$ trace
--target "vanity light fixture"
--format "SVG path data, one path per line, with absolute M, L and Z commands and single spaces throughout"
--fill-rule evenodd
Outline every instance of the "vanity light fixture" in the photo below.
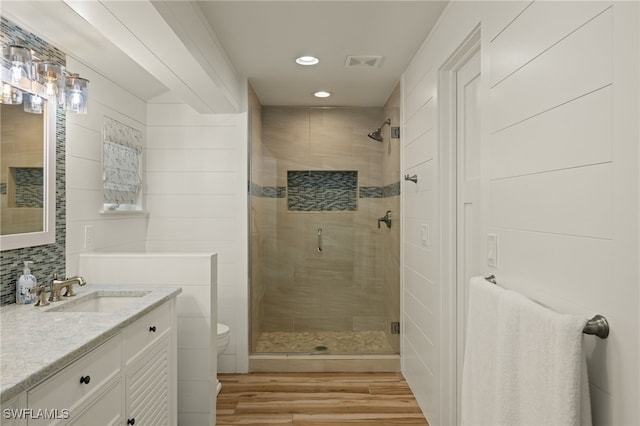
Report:
M 44 99 L 36 94 L 24 93 L 23 98 L 24 107 L 24 111 L 29 113 L 36 114 L 42 114 L 44 110 Z
M 315 56 L 305 55 L 306 56 L 301 56 L 297 58 L 296 58 L 295 62 L 300 65 L 306 66 L 310 66 L 315 65 L 319 63 L 319 59 Z
M 60 90 L 59 89 L 60 83 L 64 75 L 64 67 L 54 63 L 46 61 L 36 62 L 36 71 L 38 75 L 45 84 L 46 92 L 47 96 L 57 96 Z
M 88 86 L 89 80 L 82 78 L 77 74 L 67 72 L 63 66 L 44 60 L 40 60 L 30 49 L 16 44 L 3 46 L 2 65 L 2 76 L 3 84 L 2 89 L 1 102 L 7 104 L 19 104 L 23 102 L 23 91 L 34 95 L 24 97 L 27 104 L 24 108 L 26 112 L 37 113 L 42 113 L 43 96 L 52 99 L 56 99 L 59 105 L 63 107 L 68 111 L 80 114 L 86 114 L 88 102 Z
M 326 98 L 332 95 L 331 94 L 331 93 L 327 91 L 318 91 L 314 93 L 314 96 L 320 98 Z
M 4 50 L 4 56 L 6 60 L 10 62 L 9 78 L 11 84 L 18 85 L 25 79 L 31 80 L 32 78 L 31 70 L 32 62 L 31 51 L 23 46 L 13 45 L 7 45 Z
M 17 105 L 22 104 L 23 100 L 23 94 L 21 90 L 10 85 L 6 83 L 2 83 L 2 92 L 0 100 L 0 103 L 11 105 Z
M 89 81 L 81 77 L 77 74 L 71 74 L 66 78 L 65 85 L 65 107 L 67 111 L 69 111 L 80 114 L 87 114 L 88 98 L 88 88 L 87 84 Z

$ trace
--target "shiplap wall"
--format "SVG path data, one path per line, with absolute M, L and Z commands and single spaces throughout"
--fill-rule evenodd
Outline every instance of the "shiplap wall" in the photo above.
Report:
M 247 169 L 247 114 L 223 115 L 202 115 L 185 104 L 175 104 L 152 100 L 148 105 L 148 131 L 146 182 L 146 197 L 149 217 L 147 252 L 214 252 L 218 254 L 218 321 L 231 326 L 230 343 L 218 362 L 218 372 L 248 372 L 248 302 Z
M 67 57 L 67 67 L 90 81 L 89 111 L 87 115 L 67 114 L 66 185 L 67 202 L 66 225 L 67 232 L 66 253 L 66 275 L 71 276 L 78 273 L 78 255 L 84 252 L 141 250 L 145 247 L 147 220 L 143 214 L 101 214 L 102 206 L 102 150 L 104 117 L 108 116 L 141 131 L 146 141 L 146 103 L 72 57 Z M 85 226 L 93 226 L 93 246 L 85 247 Z
M 454 350 L 449 333 L 453 311 L 451 305 L 451 283 L 442 282 L 439 266 L 443 257 L 440 195 L 445 189 L 441 171 L 443 148 L 439 141 L 438 70 L 479 24 L 481 33 L 482 82 L 479 108 L 482 116 L 482 210 L 483 234 L 493 233 L 498 235 L 498 268 L 485 267 L 486 274 L 494 273 L 502 286 L 516 290 L 558 311 L 585 316 L 600 313 L 608 317 L 613 331 L 607 341 L 585 336 L 594 425 L 630 425 L 639 423 L 639 363 L 638 206 L 639 74 L 639 4 L 635 2 L 463 2 L 451 3 L 405 73 L 403 83 L 404 146 L 403 173 L 425 175 L 424 186 L 404 187 L 403 295 L 403 370 L 431 424 L 455 424 Z M 423 249 L 418 242 L 420 223 L 431 223 L 431 246 Z

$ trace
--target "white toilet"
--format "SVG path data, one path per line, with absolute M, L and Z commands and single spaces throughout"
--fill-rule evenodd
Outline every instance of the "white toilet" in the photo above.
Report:
M 230 328 L 225 324 L 221 323 L 217 323 L 217 337 L 216 341 L 217 349 L 217 355 L 218 357 L 224 352 L 228 345 L 230 337 Z M 221 390 L 221 385 L 219 381 L 217 381 L 217 395 Z

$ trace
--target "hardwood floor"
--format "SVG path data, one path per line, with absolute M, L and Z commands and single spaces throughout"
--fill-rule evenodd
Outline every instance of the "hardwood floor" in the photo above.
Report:
M 219 374 L 218 377 L 223 386 L 217 400 L 217 426 L 240 425 L 340 426 L 346 425 L 373 426 L 409 425 L 414 426 L 429 426 L 420 410 L 415 399 L 402 375 L 398 373 L 252 373 L 250 374 Z

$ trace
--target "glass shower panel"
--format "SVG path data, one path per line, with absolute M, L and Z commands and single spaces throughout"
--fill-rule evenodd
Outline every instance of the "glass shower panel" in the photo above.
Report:
M 378 228 L 376 220 L 388 210 L 389 201 L 382 180 L 383 145 L 367 138 L 367 132 L 382 122 L 383 108 L 262 108 L 260 134 L 252 136 L 251 218 L 251 311 L 252 353 L 356 354 L 397 353 L 397 346 L 391 333 L 391 323 L 398 321 L 399 311 L 398 293 L 399 271 L 394 271 L 398 279 L 388 279 L 386 256 L 392 256 L 391 234 L 398 229 Z

